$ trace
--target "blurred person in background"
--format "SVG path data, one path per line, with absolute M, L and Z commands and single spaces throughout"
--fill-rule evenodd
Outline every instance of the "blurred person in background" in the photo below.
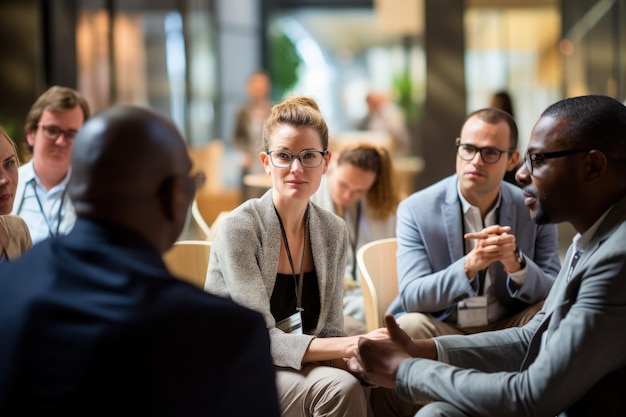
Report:
M 509 93 L 505 91 L 498 91 L 493 94 L 490 100 L 489 106 L 503 110 L 510 114 L 513 117 L 515 117 L 512 99 Z
M 403 112 L 390 98 L 387 93 L 372 91 L 366 95 L 367 115 L 358 123 L 357 128 L 361 130 L 369 131 L 382 132 L 388 134 L 390 142 L 389 150 L 393 156 L 404 156 L 408 155 L 410 148 L 410 137 L 405 116 Z
M 365 316 L 362 293 L 358 281 L 358 273 L 356 254 L 359 248 L 365 244 L 379 239 L 395 237 L 396 211 L 400 199 L 390 154 L 385 148 L 367 144 L 353 144 L 344 148 L 331 160 L 328 172 L 323 178 L 319 190 L 310 198 L 313 202 L 343 218 L 348 226 L 350 242 L 348 250 L 345 275 L 346 281 L 346 291 L 344 298 L 345 331 L 348 336 L 365 333 Z
M 90 112 L 87 102 L 79 92 L 67 87 L 53 86 L 41 95 L 32 106 L 27 116 L 25 129 L 27 142 L 33 153 L 31 160 L 20 167 L 19 181 L 14 204 L 13 213 L 25 218 L 34 244 L 50 237 L 67 234 L 73 228 L 76 218 L 74 208 L 67 193 L 67 187 L 71 174 L 71 153 L 74 140 L 85 121 L 89 118 Z
M 263 167 L 259 160 L 258 155 L 261 150 L 260 143 L 263 126 L 265 120 L 269 114 L 272 106 L 271 94 L 272 86 L 270 78 L 267 72 L 263 70 L 257 70 L 248 77 L 246 85 L 246 89 L 248 100 L 238 109 L 236 118 L 233 143 L 236 150 L 244 151 L 244 158 L 243 165 L 244 173 L 263 173 Z
M 513 106 L 513 101 L 511 95 L 506 91 L 498 91 L 493 94 L 490 100 L 490 107 L 496 108 L 505 111 L 515 118 Z M 522 164 L 521 160 L 513 170 L 508 171 L 505 173 L 504 180 L 510 183 L 519 186 L 521 185 L 515 180 L 515 174 L 519 168 Z

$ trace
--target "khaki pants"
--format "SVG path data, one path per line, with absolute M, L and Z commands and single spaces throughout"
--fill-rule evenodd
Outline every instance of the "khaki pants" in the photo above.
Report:
M 398 325 L 410 335 L 413 339 L 428 338 L 444 335 L 459 334 L 470 334 L 493 330 L 497 330 L 512 327 L 518 327 L 522 326 L 532 319 L 536 313 L 543 307 L 543 302 L 532 305 L 514 316 L 497 321 L 484 326 L 460 328 L 451 323 L 440 321 L 426 314 L 418 313 L 408 313 L 401 316 L 397 319 Z
M 313 364 L 307 364 L 300 371 L 289 368 L 277 368 L 277 385 L 282 417 L 308 417 L 319 416 L 348 417 L 364 417 L 369 415 L 368 410 L 369 394 L 370 388 L 362 386 L 358 379 L 346 371 L 332 367 Z

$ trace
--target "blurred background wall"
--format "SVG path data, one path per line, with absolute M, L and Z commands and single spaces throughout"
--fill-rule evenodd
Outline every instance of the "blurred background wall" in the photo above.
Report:
M 490 95 L 503 89 L 512 95 L 523 151 L 533 123 L 546 106 L 563 97 L 591 93 L 604 94 L 626 100 L 626 0 L 144 0 L 3 0 L 0 4 L 0 43 L 4 52 L 0 65 L 0 121 L 17 141 L 24 141 L 23 120 L 33 100 L 50 85 L 60 84 L 78 88 L 87 98 L 95 111 L 120 102 L 149 105 L 171 116 L 184 133 L 191 149 L 202 147 L 216 139 L 222 140 L 227 152 L 231 143 L 236 108 L 246 100 L 245 84 L 248 74 L 264 67 L 272 77 L 274 101 L 295 93 L 316 97 L 335 137 L 354 130 L 366 112 L 365 95 L 371 91 L 385 91 L 404 114 L 411 141 L 410 154 L 422 158 L 424 164 L 414 188 L 419 190 L 454 171 L 454 142 L 466 113 L 489 104 Z M 225 174 L 225 181 L 236 181 Z

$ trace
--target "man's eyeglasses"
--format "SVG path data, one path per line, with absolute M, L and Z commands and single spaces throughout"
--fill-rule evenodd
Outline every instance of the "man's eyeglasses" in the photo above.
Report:
M 37 126 L 41 127 L 43 134 L 44 138 L 51 141 L 56 141 L 62 134 L 67 142 L 71 142 L 77 137 L 78 131 L 73 129 L 63 130 L 56 126 L 52 125 L 48 125 L 38 124 Z
M 531 176 L 533 173 L 533 168 L 540 166 L 547 159 L 557 158 L 575 154 L 589 152 L 591 149 L 572 149 L 568 150 L 559 151 L 551 152 L 530 154 L 527 151 L 524 157 L 525 164 L 526 168 Z
M 288 151 L 284 150 L 274 150 L 272 151 L 266 151 L 270 158 L 272 164 L 277 168 L 287 168 L 291 166 L 294 159 L 298 159 L 303 168 L 314 168 L 318 167 L 322 164 L 324 157 L 328 152 L 328 151 L 307 150 L 300 152 L 297 156 Z
M 480 153 L 480 155 L 483 161 L 488 164 L 496 164 L 504 153 L 513 153 L 515 149 L 504 150 L 494 147 L 477 147 L 473 145 L 460 143 L 460 139 L 457 139 L 457 152 L 460 158 L 466 161 L 470 161 L 474 159 L 476 153 Z

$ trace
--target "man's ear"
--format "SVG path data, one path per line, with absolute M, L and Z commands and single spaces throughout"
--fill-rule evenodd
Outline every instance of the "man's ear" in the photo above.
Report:
M 511 171 L 518 168 L 518 164 L 520 159 L 520 152 L 516 149 L 511 155 L 508 161 L 507 168 L 507 172 Z
M 592 150 L 587 153 L 585 159 L 584 172 L 585 180 L 593 182 L 603 177 L 607 171 L 608 165 L 608 161 L 605 154 L 601 151 L 597 150 Z
M 157 197 L 162 211 L 165 218 L 171 221 L 173 221 L 175 217 L 175 195 L 177 194 L 176 190 L 178 182 L 174 176 L 165 178 L 159 187 L 157 194 Z
M 26 139 L 29 146 L 32 147 L 34 146 L 34 132 L 32 133 L 27 133 L 26 135 Z

